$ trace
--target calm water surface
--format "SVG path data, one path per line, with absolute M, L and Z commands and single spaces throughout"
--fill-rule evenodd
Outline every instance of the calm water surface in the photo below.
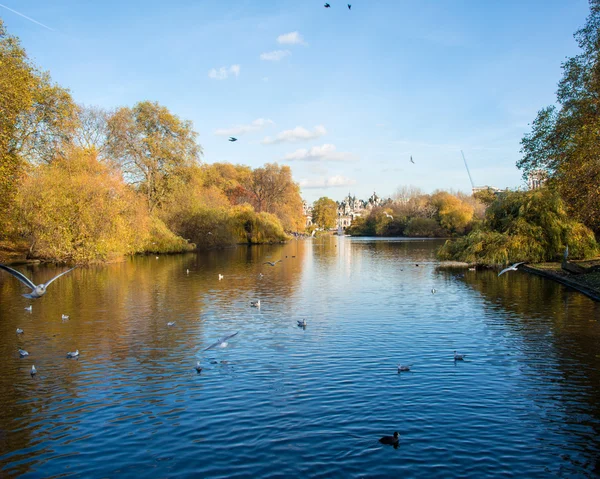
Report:
M 313 477 L 481 478 L 486 477 L 596 477 L 600 472 L 600 305 L 555 283 L 519 271 L 505 274 L 466 271 L 463 279 L 438 269 L 433 252 L 440 242 L 333 237 L 199 254 L 139 257 L 120 264 L 77 269 L 53 283 L 45 297 L 32 302 L 19 295 L 27 291 L 14 277 L 0 273 L 0 477 Z M 20 267 L 39 283 L 65 268 Z M 376 440 L 397 430 L 402 434 L 399 449 L 380 445 Z M 202 350 L 225 334 L 239 331 L 226 348 Z M 397 363 L 413 364 L 413 372 L 397 374 Z M 453 362 L 453 350 L 468 354 L 465 362 Z M 66 360 L 67 351 L 80 350 L 80 360 Z M 20 360 L 17 348 L 29 350 L 30 356 Z M 205 369 L 198 375 L 192 367 L 200 360 Z M 307 329 L 298 328 L 295 321 L 306 318 Z M 276 268 L 261 264 L 283 258 Z M 33 379 L 28 374 L 33 363 L 39 371 Z M 260 311 L 248 304 L 260 298 Z M 33 303 L 32 314 L 23 309 Z

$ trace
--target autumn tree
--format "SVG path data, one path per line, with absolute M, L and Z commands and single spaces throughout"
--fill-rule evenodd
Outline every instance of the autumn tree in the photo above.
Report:
M 458 197 L 446 192 L 439 192 L 431 196 L 431 203 L 437 208 L 440 225 L 452 233 L 462 234 L 472 221 L 474 212 L 473 207 L 467 203 L 462 201 Z
M 322 197 L 313 203 L 313 214 L 312 219 L 314 224 L 323 229 L 330 229 L 336 227 L 337 209 L 337 205 L 335 201 L 327 197 Z
M 563 75 L 558 86 L 557 97 L 558 107 L 550 106 L 539 111 L 532 125 L 532 130 L 521 140 L 523 158 L 516 165 L 523 170 L 525 176 L 538 169 L 545 171 L 549 178 L 549 186 L 557 189 L 565 201 L 571 213 L 598 233 L 600 228 L 600 13 L 600 0 L 590 0 L 590 13 L 584 26 L 573 34 L 582 52 L 562 63 Z
M 196 142 L 197 133 L 193 130 L 191 122 L 182 120 L 167 109 L 155 102 L 144 101 L 138 103 L 132 108 L 122 107 L 109 117 L 107 123 L 107 151 L 111 158 L 121 166 L 126 181 L 137 186 L 146 197 L 151 212 L 172 192 L 174 185 L 179 179 L 182 169 L 197 162 L 201 154 L 201 148 Z

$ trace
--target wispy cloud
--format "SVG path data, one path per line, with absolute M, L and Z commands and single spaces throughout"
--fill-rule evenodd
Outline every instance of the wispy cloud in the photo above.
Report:
M 331 177 L 325 178 L 324 177 L 310 180 L 306 179 L 300 181 L 299 184 L 301 188 L 311 189 L 314 188 L 330 188 L 350 186 L 356 184 L 356 180 L 345 177 L 340 175 L 336 175 Z
M 259 131 L 264 128 L 274 124 L 273 120 L 260 118 L 255 120 L 249 124 L 243 125 L 238 125 L 228 128 L 224 128 L 215 130 L 214 134 L 220 136 L 224 136 L 241 135 L 252 132 Z
M 0 7 L 2 7 L 26 19 L 47 29 L 51 31 L 55 31 L 54 29 L 45 25 L 40 22 L 33 19 L 21 13 L 6 6 L 0 3 Z
M 218 70 L 214 68 L 210 70 L 208 74 L 209 78 L 219 80 L 223 80 L 227 79 L 230 75 L 234 75 L 235 77 L 239 76 L 241 68 L 239 64 L 235 64 L 228 67 L 222 67 L 218 69 Z
M 260 57 L 261 60 L 270 61 L 279 61 L 285 57 L 291 55 L 291 52 L 288 50 L 274 50 L 276 51 L 266 52 L 261 54 Z
M 277 42 L 280 44 L 295 44 L 308 45 L 304 40 L 303 36 L 297 31 L 284 34 L 277 37 Z
M 317 125 L 312 132 L 304 128 L 299 126 L 293 129 L 283 131 L 276 136 L 275 138 L 269 137 L 264 138 L 261 143 L 266 145 L 283 143 L 286 142 L 295 142 L 311 140 L 321 137 L 327 133 L 326 128 L 322 125 Z
M 346 152 L 337 152 L 334 144 L 323 144 L 325 145 L 312 147 L 309 149 L 299 149 L 286 155 L 281 159 L 285 161 L 349 161 L 357 159 L 356 155 Z

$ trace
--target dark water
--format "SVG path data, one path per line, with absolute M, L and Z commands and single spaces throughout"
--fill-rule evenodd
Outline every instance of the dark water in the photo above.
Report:
M 31 302 L 19 295 L 27 290 L 13 277 L 0 272 L 0 476 L 45 477 L 413 477 L 426 478 L 539 477 L 594 477 L 600 473 L 600 305 L 553 282 L 523 273 L 466 272 L 463 279 L 437 269 L 433 251 L 440 242 L 332 238 L 193 255 L 142 257 L 120 264 L 77 269 L 53 283 L 45 297 Z M 20 268 L 41 283 L 62 268 L 38 267 Z M 402 434 L 399 449 L 380 445 L 376 440 L 397 430 Z M 221 336 L 239 330 L 227 347 L 201 352 Z M 413 372 L 397 374 L 397 363 L 413 363 Z M 468 354 L 465 362 L 453 362 L 453 350 Z M 80 360 L 66 360 L 66 352 L 80 349 Z M 31 352 L 29 358 L 19 359 L 19 346 Z M 249 307 L 253 299 L 261 299 L 261 310 Z M 304 331 L 295 322 L 304 317 L 309 323 Z M 279 259 L 284 261 L 273 268 L 262 262 Z M 205 369 L 198 375 L 193 368 L 198 359 Z M 33 363 L 39 371 L 33 379 L 28 373 Z M 32 314 L 23 309 L 33 303 Z M 26 332 L 16 336 L 17 326 Z

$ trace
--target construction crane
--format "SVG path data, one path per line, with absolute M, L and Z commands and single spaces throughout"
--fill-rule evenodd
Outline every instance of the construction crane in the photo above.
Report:
M 461 149 L 461 154 L 467 171 L 473 191 L 475 188 L 475 186 L 471 176 L 470 171 L 467 164 L 465 156 L 462 150 Z

